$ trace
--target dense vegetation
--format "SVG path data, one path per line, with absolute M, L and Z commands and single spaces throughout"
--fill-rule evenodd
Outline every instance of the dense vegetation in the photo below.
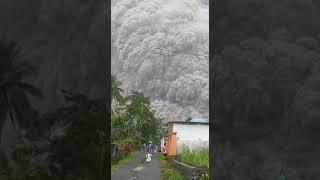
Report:
M 117 79 L 115 75 L 112 75 L 112 97 L 113 101 L 112 110 L 112 120 L 111 124 L 112 131 L 111 135 L 112 139 L 112 143 L 116 144 L 120 149 L 125 144 L 131 143 L 138 147 L 139 147 L 142 142 L 148 143 L 150 140 L 154 143 L 160 143 L 160 139 L 165 135 L 165 129 L 160 119 L 156 118 L 150 106 L 150 99 L 146 97 L 141 93 L 136 91 L 131 91 L 130 95 L 126 96 L 122 96 L 121 93 L 123 91 L 120 87 L 122 83 Z
M 206 174 L 202 174 L 200 178 L 200 180 L 209 180 L 210 178 L 208 173 L 204 173 Z
M 106 102 L 103 100 L 90 100 L 85 96 L 80 94 L 76 94 L 66 91 L 62 91 L 68 104 L 64 107 L 57 110 L 56 112 L 40 115 L 33 109 L 27 95 L 28 94 L 41 96 L 41 92 L 35 87 L 25 82 L 26 78 L 37 70 L 29 64 L 25 62 L 21 56 L 21 49 L 16 43 L 0 40 L 0 92 L 1 104 L 0 109 L 1 115 L 0 117 L 1 127 L 8 118 L 14 124 L 19 136 L 16 144 L 12 147 L 4 147 L 0 152 L 0 159 L 1 179 L 6 180 L 39 179 L 43 180 L 78 179 L 105 179 L 109 176 L 108 171 L 109 157 L 110 151 L 108 139 Z
M 141 93 L 132 91 L 130 95 L 125 97 L 121 95 L 121 83 L 117 80 L 115 76 L 112 76 L 112 96 L 114 104 L 113 108 L 112 115 L 108 117 L 108 111 L 106 108 L 106 103 L 104 99 L 89 99 L 84 95 L 63 90 L 60 91 L 64 94 L 66 105 L 52 113 L 40 114 L 32 107 L 29 99 L 29 95 L 35 96 L 41 98 L 42 94 L 40 90 L 31 84 L 27 83 L 26 79 L 36 75 L 37 69 L 26 62 L 23 58 L 21 48 L 17 43 L 1 40 L 0 46 L 0 133 L 6 121 L 10 121 L 18 134 L 17 142 L 11 147 L 1 147 L 0 152 L 0 165 L 1 179 L 6 180 L 38 179 L 49 180 L 66 179 L 70 180 L 81 179 L 105 179 L 109 177 L 110 153 L 110 142 L 107 127 L 108 118 L 111 117 L 111 123 L 112 127 L 111 138 L 112 142 L 121 148 L 126 144 L 131 143 L 137 146 L 143 141 L 148 141 L 159 142 L 165 131 L 161 124 L 161 120 L 156 118 L 150 107 L 150 100 Z M 11 134 L 6 134 L 6 136 L 11 136 Z
M 185 148 L 177 157 L 178 160 L 184 163 L 188 164 L 192 166 L 197 167 L 209 168 L 209 148 L 201 148 L 192 150 L 188 149 Z
M 319 158 L 314 158 L 320 148 L 314 143 L 319 135 L 320 101 L 320 48 L 319 44 L 320 20 L 319 1 L 297 0 L 290 1 L 286 0 L 273 0 L 269 1 L 249 0 L 242 1 L 228 0 L 226 1 L 215 1 L 214 10 L 213 50 L 216 54 L 210 63 L 210 80 L 213 88 L 210 93 L 213 97 L 213 116 L 216 129 L 210 138 L 215 140 L 215 155 L 212 155 L 212 162 L 216 163 L 214 173 L 217 179 L 222 179 L 220 175 L 230 179 L 252 179 L 256 178 L 265 179 L 271 178 L 278 174 L 283 167 L 288 177 L 295 178 L 299 177 L 303 179 L 319 179 L 320 175 L 316 170 L 309 167 L 319 166 Z M 254 147 L 261 147 L 256 152 Z M 252 167 L 258 168 L 253 172 Z

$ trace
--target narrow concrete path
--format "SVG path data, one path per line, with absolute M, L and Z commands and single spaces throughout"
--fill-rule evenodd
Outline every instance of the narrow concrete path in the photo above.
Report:
M 160 180 L 160 165 L 158 159 L 158 154 L 156 153 L 153 154 L 151 162 L 147 164 L 145 161 L 145 157 L 146 153 L 144 152 L 135 152 L 131 161 L 126 164 L 122 166 L 112 174 L 111 179 L 114 180 Z

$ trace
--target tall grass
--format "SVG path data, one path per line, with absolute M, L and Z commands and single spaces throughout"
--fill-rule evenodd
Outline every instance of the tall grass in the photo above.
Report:
M 209 168 L 209 148 L 207 147 L 202 147 L 204 148 L 199 148 L 191 150 L 188 148 L 184 148 L 180 154 L 178 154 L 177 159 L 178 160 L 182 162 L 192 166 L 205 168 Z
M 210 178 L 208 173 L 204 173 L 206 174 L 202 174 L 200 178 L 200 180 L 209 180 Z

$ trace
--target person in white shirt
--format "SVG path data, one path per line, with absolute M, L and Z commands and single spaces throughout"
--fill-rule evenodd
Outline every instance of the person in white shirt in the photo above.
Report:
M 151 160 L 152 155 L 148 152 L 146 155 L 146 161 L 148 164 Z

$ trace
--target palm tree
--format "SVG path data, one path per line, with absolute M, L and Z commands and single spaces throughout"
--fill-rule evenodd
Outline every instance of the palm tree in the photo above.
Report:
M 32 112 L 35 112 L 32 107 L 29 101 L 28 96 L 29 95 L 37 97 L 42 97 L 42 94 L 38 88 L 31 84 L 24 82 L 23 79 L 27 78 L 36 73 L 35 67 L 24 61 L 20 61 L 22 57 L 21 56 L 21 47 L 16 44 L 18 43 L 0 40 L 0 136 L 2 133 L 2 129 L 5 122 L 8 116 L 11 122 L 16 129 L 18 124 L 24 126 L 29 122 L 25 121 Z
M 114 100 L 121 103 L 123 99 L 122 95 L 120 94 L 124 91 L 121 88 L 122 82 L 117 79 L 116 75 L 112 74 L 112 80 L 111 78 L 112 84 L 112 100 Z

